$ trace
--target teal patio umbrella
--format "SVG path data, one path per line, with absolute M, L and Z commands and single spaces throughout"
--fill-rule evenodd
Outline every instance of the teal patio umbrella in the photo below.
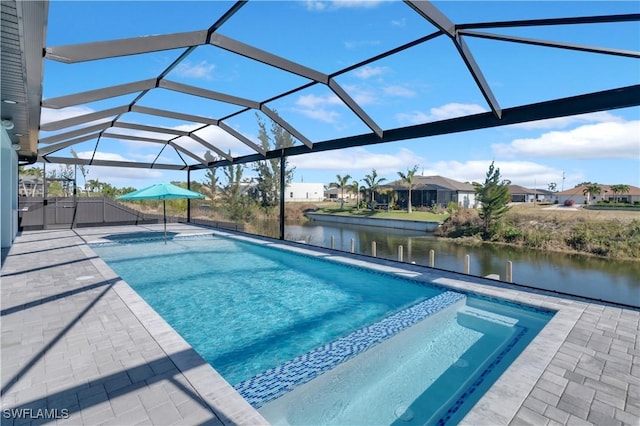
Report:
M 204 198 L 204 195 L 169 183 L 160 183 L 117 197 L 120 200 L 144 200 L 146 199 L 163 200 L 164 230 L 164 241 L 166 245 L 166 199 L 200 199 Z

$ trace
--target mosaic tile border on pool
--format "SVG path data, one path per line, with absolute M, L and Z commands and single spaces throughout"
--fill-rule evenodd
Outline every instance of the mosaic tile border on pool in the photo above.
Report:
M 465 294 L 448 291 L 431 298 L 417 303 L 405 309 L 295 358 L 233 386 L 253 407 L 258 408 L 267 402 L 276 399 L 300 385 L 308 382 L 321 374 L 346 361 L 417 323 L 454 304 L 465 299 Z

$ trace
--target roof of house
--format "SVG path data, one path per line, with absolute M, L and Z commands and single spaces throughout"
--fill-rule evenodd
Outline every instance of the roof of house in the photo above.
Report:
M 467 192 L 475 192 L 475 189 L 473 185 L 469 183 L 457 181 L 452 179 L 441 176 L 414 176 L 414 182 L 412 190 L 443 190 Z M 406 183 L 401 180 L 397 180 L 382 186 L 385 187 L 390 187 L 397 190 L 406 190 Z
M 508 185 L 508 190 L 511 195 L 519 195 L 523 194 L 528 195 L 551 195 L 556 193 L 548 190 L 537 188 L 533 189 L 527 188 L 519 185 L 515 185 L 511 184 L 513 185 Z
M 579 185 L 579 186 L 563 191 L 556 193 L 556 195 L 563 196 L 574 196 L 572 195 L 584 196 L 586 185 Z M 619 193 L 618 195 L 640 196 L 640 188 L 629 184 L 629 191 L 624 193 Z M 612 196 L 614 195 L 612 188 L 613 185 L 599 184 L 601 190 L 599 195 L 604 195 L 606 192 Z

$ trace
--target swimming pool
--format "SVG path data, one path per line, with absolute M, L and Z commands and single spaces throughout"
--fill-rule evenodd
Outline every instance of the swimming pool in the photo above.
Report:
M 186 341 L 273 424 L 365 424 L 414 423 L 455 423 L 462 417 L 533 338 L 553 315 L 549 311 L 489 300 L 417 281 L 262 245 L 216 236 L 173 239 L 166 246 L 160 241 L 129 241 L 92 245 L 93 250 L 139 293 Z M 406 390 L 391 399 L 386 391 L 390 387 Z M 371 403 L 382 410 L 372 417 Z M 335 387 L 336 380 L 346 386 Z

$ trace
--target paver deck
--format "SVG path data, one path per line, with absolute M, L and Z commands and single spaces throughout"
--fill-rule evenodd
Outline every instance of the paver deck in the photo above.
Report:
M 0 320 L 1 336 L 2 424 L 67 424 L 152 425 L 238 424 L 255 425 L 268 423 L 247 402 L 85 244 L 108 235 L 161 231 L 161 225 L 24 232 L 18 237 L 8 253 L 3 253 Z M 380 260 L 375 262 L 378 268 L 437 282 L 451 287 L 552 308 L 559 311 L 548 325 L 476 405 L 462 422 L 474 425 L 489 424 L 538 425 L 557 424 L 640 425 L 640 311 L 611 305 L 564 298 L 475 278 Z M 179 224 L 169 224 L 171 234 L 212 232 L 204 228 Z M 321 254 L 343 262 L 360 263 L 365 260 L 325 251 Z

